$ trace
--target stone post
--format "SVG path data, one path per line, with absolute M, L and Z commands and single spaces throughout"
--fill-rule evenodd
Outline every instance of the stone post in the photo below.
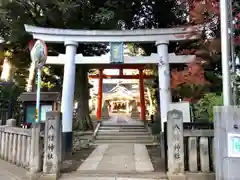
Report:
M 239 179 L 240 154 L 240 108 L 232 106 L 221 106 L 217 107 L 214 107 L 214 153 L 215 163 L 216 180 L 235 180 Z
M 45 176 L 51 176 L 52 179 L 58 179 L 60 175 L 61 162 L 62 158 L 61 149 L 62 149 L 61 145 L 61 136 L 62 132 L 61 131 L 62 121 L 61 112 L 56 112 L 52 111 L 46 113 L 45 135 L 44 146 L 45 148 L 44 153 L 44 157 L 43 172 Z
M 101 116 L 101 120 L 109 120 L 110 116 L 109 115 L 108 103 L 105 101 L 103 105 L 102 109 L 101 113 L 102 112 Z
M 184 171 L 184 151 L 183 132 L 183 113 L 180 111 L 174 109 L 174 110 L 169 111 L 167 115 L 167 135 L 168 155 L 168 168 L 169 178 L 173 180 L 173 177 L 177 175 L 180 179 L 179 175 L 183 175 Z
M 39 143 L 40 141 L 40 123 L 34 123 L 33 125 L 32 123 L 32 128 L 31 145 L 30 162 L 30 171 L 31 173 L 35 173 L 39 172 L 41 168 L 40 169 L 41 163 L 41 154 L 43 150 L 39 148 L 41 147 Z
M 16 127 L 16 119 L 8 119 L 6 122 L 6 126 Z

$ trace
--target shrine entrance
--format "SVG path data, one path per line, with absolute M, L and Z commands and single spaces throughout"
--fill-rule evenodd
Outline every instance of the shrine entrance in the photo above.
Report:
M 109 112 L 114 114 L 115 113 L 123 113 L 127 114 L 130 113 L 131 108 L 130 107 L 132 101 L 134 101 L 134 97 L 135 97 L 130 90 L 125 87 L 124 86 L 123 84 L 119 83 L 109 91 L 104 93 L 103 91 L 103 101 L 107 101 L 109 105 Z
M 129 113 L 130 109 L 129 111 L 129 102 L 128 100 L 124 101 L 124 100 L 113 99 L 113 100 L 109 102 L 110 106 L 110 112 L 114 113 L 116 112 L 118 112 L 123 113 L 121 112 Z
M 96 117 L 97 115 L 97 120 L 101 120 L 102 114 L 102 107 L 104 103 L 106 100 L 109 106 L 109 111 L 113 113 L 121 112 L 122 113 L 130 113 L 135 107 L 132 106 L 136 106 L 139 112 L 140 116 L 140 120 L 146 120 L 146 100 L 145 95 L 144 80 L 147 79 L 153 78 L 153 76 L 145 74 L 143 69 L 144 67 L 145 66 L 141 65 L 137 69 L 138 73 L 133 75 L 127 75 L 123 73 L 123 68 L 127 69 L 127 66 L 119 65 L 118 64 L 119 71 L 119 75 L 108 75 L 103 73 L 103 69 L 100 69 L 98 74 L 93 75 L 89 75 L 89 78 L 94 79 L 98 79 L 98 85 L 97 106 L 97 110 Z M 112 89 L 108 92 L 103 93 L 103 79 L 121 79 L 125 80 L 127 79 L 138 80 L 138 90 L 137 92 L 133 92 L 128 89 L 122 85 L 118 84 Z M 133 66 L 129 65 L 128 67 L 129 69 Z M 136 69 L 137 65 L 133 65 L 135 66 Z
M 66 47 L 66 52 L 56 57 L 48 57 L 47 64 L 59 64 L 64 65 L 64 76 L 61 102 L 62 120 L 62 124 L 63 140 L 66 145 L 64 151 L 68 152 L 72 152 L 72 144 L 71 144 L 73 136 L 72 130 L 73 112 L 74 93 L 75 83 L 75 74 L 76 64 L 81 64 L 82 68 L 85 66 L 92 69 L 104 69 L 108 68 L 113 69 L 125 68 L 129 67 L 132 69 L 145 69 L 145 66 L 149 64 L 154 64 L 158 66 L 159 88 L 161 119 L 162 124 L 167 121 L 167 114 L 169 110 L 169 105 L 172 101 L 169 63 L 188 63 L 194 60 L 195 56 L 178 56 L 168 53 L 168 45 L 170 41 L 178 41 L 190 39 L 196 39 L 199 29 L 171 28 L 167 29 L 123 30 L 78 30 L 58 29 L 37 27 L 29 25 L 25 25 L 25 30 L 31 34 L 34 39 L 40 39 L 48 43 L 64 43 Z M 125 56 L 123 53 L 123 42 L 128 43 L 155 43 L 157 48 L 157 54 L 152 53 L 150 56 Z M 79 43 L 110 43 L 111 53 L 100 56 L 85 57 L 81 54 L 77 54 L 77 48 Z M 144 87 L 142 73 L 139 73 L 139 86 Z M 99 94 L 99 109 L 101 109 L 102 93 Z M 99 73 L 99 81 L 103 81 L 103 74 L 101 70 Z M 143 119 L 145 111 L 143 110 L 141 119 Z M 99 83 L 100 87 L 100 93 L 102 88 L 102 83 Z M 140 101 L 144 102 L 144 98 Z

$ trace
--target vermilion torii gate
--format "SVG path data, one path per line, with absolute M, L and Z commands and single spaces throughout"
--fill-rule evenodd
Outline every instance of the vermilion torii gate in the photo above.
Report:
M 53 61 L 51 58 L 47 60 L 47 63 L 60 64 L 64 64 L 64 73 L 61 108 L 62 113 L 63 133 L 63 137 L 66 144 L 66 148 L 65 151 L 72 151 L 72 125 L 74 93 L 75 73 L 75 64 L 88 65 L 95 69 L 107 69 L 112 68 L 113 65 L 108 55 L 97 57 L 84 57 L 81 55 L 76 55 L 77 47 L 79 43 L 105 43 L 130 42 L 155 43 L 157 47 L 157 54 L 152 54 L 151 56 L 143 57 L 123 57 L 123 62 L 121 63 L 122 67 L 126 64 L 130 65 L 138 64 L 136 65 L 158 64 L 159 84 L 160 103 L 161 113 L 161 121 L 163 122 L 167 120 L 167 113 L 169 109 L 169 105 L 172 101 L 171 99 L 169 61 L 168 47 L 169 41 L 179 41 L 189 39 L 194 39 L 198 38 L 199 31 L 198 28 L 193 28 L 189 29 L 181 28 L 135 30 L 78 30 L 60 29 L 36 27 L 35 26 L 25 25 L 25 30 L 34 36 L 32 38 L 42 40 L 46 42 L 57 43 L 64 43 L 66 47 L 66 51 L 65 55 L 61 55 Z
M 146 120 L 146 108 L 145 104 L 144 87 L 144 79 L 149 79 L 153 78 L 153 76 L 144 74 L 144 71 L 145 65 L 139 64 L 138 63 L 142 61 L 149 64 L 157 64 L 158 60 L 158 55 L 156 54 L 152 54 L 151 56 L 147 57 L 139 56 L 133 57 L 126 55 L 124 57 L 124 63 L 127 63 L 131 64 L 127 66 L 126 64 L 123 66 L 115 65 L 113 65 L 112 68 L 114 68 L 114 66 L 118 69 L 119 69 L 119 75 L 109 75 L 103 74 L 103 69 L 99 69 L 99 73 L 95 75 L 89 75 L 90 78 L 94 78 L 99 80 L 98 85 L 99 83 L 98 90 L 97 113 L 97 119 L 100 120 L 102 115 L 102 102 L 103 96 L 102 98 L 103 90 L 102 92 L 103 86 L 103 79 L 139 79 L 140 100 L 140 105 L 141 109 L 140 114 L 140 120 Z M 169 63 L 172 64 L 176 64 L 189 63 L 195 59 L 195 56 L 188 56 L 178 55 L 178 56 L 173 53 L 169 53 Z M 131 68 L 129 69 L 133 68 L 138 69 L 139 73 L 140 74 L 132 75 L 124 75 L 123 72 L 123 67 L 126 69 Z M 129 63 L 135 63 L 133 62 L 137 63 L 134 65 Z M 98 58 L 100 57 L 96 57 L 94 58 Z M 144 58 L 144 60 L 141 59 Z

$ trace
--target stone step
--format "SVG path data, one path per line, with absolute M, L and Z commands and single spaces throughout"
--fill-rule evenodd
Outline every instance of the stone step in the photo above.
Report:
M 93 136 L 92 135 L 90 136 L 85 136 L 75 137 L 79 140 L 85 140 L 92 139 Z
M 121 129 L 99 129 L 98 132 L 149 132 L 145 129 L 123 129 L 119 128 Z
M 122 126 L 101 126 L 98 128 L 103 129 L 145 129 L 145 127 L 143 126 L 138 126 L 130 127 L 124 126 L 126 127 Z
M 128 127 L 135 126 L 144 126 L 144 123 L 123 123 L 125 122 L 121 123 L 115 123 L 105 122 L 101 122 L 101 125 L 104 126 L 130 126 Z
M 145 125 L 143 124 L 107 124 L 101 123 L 101 127 L 124 127 L 128 128 L 139 127 L 145 127 Z
M 154 144 L 153 140 L 148 139 L 144 140 L 138 139 L 131 140 L 133 139 L 123 139 L 125 140 L 120 139 L 116 140 L 110 139 L 106 140 L 108 139 L 99 139 L 101 140 L 96 140 L 92 143 L 95 144 L 115 144 L 113 143 L 117 144 L 122 143 L 120 144 L 125 143 L 129 143 L 144 144 L 150 144 L 148 145 Z
M 101 180 L 146 180 L 168 180 L 167 174 L 164 172 L 146 172 L 128 171 L 124 172 L 116 171 L 103 171 L 99 170 L 89 171 L 85 171 L 81 170 L 83 171 L 78 171 L 71 174 L 65 174 L 63 173 L 61 177 L 61 180 Z
M 117 131 L 111 131 L 101 130 L 99 131 L 98 131 L 97 135 L 114 135 L 112 136 L 122 135 L 126 136 L 131 135 L 137 135 L 135 136 L 140 135 L 150 135 L 150 133 L 146 131 L 139 131 L 141 132 L 135 131 L 119 131 L 115 130 Z
M 97 135 L 96 138 L 96 140 L 149 140 L 153 141 L 153 137 L 152 137 L 148 135 L 136 135 L 138 136 L 131 135 L 127 136 L 123 135 L 114 136 L 110 135 Z
M 129 129 L 119 128 L 109 129 L 103 128 L 99 128 L 98 132 L 99 131 L 103 131 L 116 132 L 147 132 L 148 130 L 144 128 L 140 129 Z

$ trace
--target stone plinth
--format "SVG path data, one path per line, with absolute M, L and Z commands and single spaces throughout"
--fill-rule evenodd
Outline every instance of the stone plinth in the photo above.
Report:
M 44 156 L 43 173 L 53 179 L 57 179 L 59 177 L 60 173 L 60 168 L 62 157 L 61 149 L 62 149 L 61 145 L 62 137 L 61 139 L 62 134 L 62 130 L 61 125 L 62 127 L 61 113 L 59 112 L 55 112 L 51 111 L 53 112 L 47 112 L 46 115 L 45 133 L 45 137 L 44 146 L 45 147 Z

